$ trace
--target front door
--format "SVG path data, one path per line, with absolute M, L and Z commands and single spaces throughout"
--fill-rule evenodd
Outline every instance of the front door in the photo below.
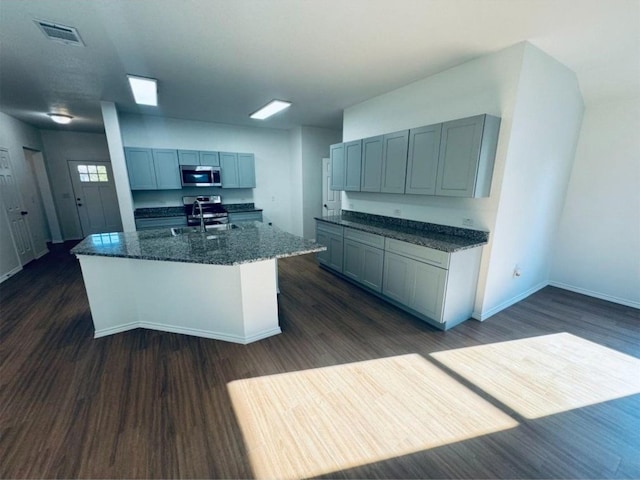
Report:
M 15 178 L 12 173 L 8 149 L 0 149 L 0 188 L 3 202 L 6 212 L 21 265 L 25 265 L 35 258 L 29 228 L 25 218 L 28 213 L 23 207 Z
M 322 159 L 322 167 L 323 171 L 322 176 L 322 188 L 323 216 L 332 215 L 339 215 L 341 212 L 341 192 L 332 190 L 330 189 L 331 173 L 331 166 L 329 157 Z
M 84 236 L 97 233 L 122 231 L 122 225 L 112 171 L 110 162 L 90 161 L 69 161 L 68 164 L 77 208 Z

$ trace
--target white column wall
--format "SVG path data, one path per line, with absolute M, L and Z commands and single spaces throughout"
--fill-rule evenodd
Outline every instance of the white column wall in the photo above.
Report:
M 111 159 L 112 167 L 122 223 L 123 231 L 136 231 L 133 202 L 125 159 L 123 146 L 122 135 L 117 110 L 115 104 L 111 102 L 101 102 L 103 120 Z
M 584 107 L 576 76 L 572 71 L 535 47 L 528 44 L 525 51 L 513 118 L 496 222 L 492 233 L 493 241 L 484 292 L 482 304 L 478 312 L 481 319 L 488 317 L 536 291 L 548 284 L 554 240 L 560 217 L 573 160 Z M 521 272 L 520 277 L 514 277 L 513 272 L 517 264 Z

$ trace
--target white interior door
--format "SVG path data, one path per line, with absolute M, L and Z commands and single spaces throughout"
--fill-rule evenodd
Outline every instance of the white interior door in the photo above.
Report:
M 0 149 L 0 188 L 4 207 L 6 211 L 14 241 L 21 265 L 25 265 L 35 258 L 29 227 L 25 218 L 28 213 L 23 207 L 15 178 L 12 173 L 8 149 Z
M 339 191 L 330 190 L 331 165 L 329 157 L 322 159 L 322 167 L 323 171 L 322 178 L 322 188 L 323 216 L 332 215 L 339 215 L 341 212 L 341 192 Z
M 83 233 L 85 236 L 90 234 L 122 231 L 122 226 L 112 170 L 110 162 L 90 161 L 68 161 L 69 169 L 73 187 L 77 209 L 79 216 Z
M 26 168 L 29 173 L 23 182 L 23 186 L 22 190 L 26 209 L 29 213 L 27 216 L 28 223 L 35 255 L 39 257 L 48 252 L 47 245 L 47 240 L 52 240 L 45 215 L 44 203 L 37 185 L 37 175 L 33 159 L 33 155 L 38 152 L 23 148 L 24 156 L 26 164 Z

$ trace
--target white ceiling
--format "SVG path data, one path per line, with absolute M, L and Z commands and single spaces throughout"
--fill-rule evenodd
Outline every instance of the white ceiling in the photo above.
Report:
M 288 128 L 301 125 L 341 128 L 342 109 L 469 60 L 527 40 L 576 71 L 586 103 L 640 93 L 640 0 L 0 0 L 0 110 L 40 128 L 55 128 L 44 113 L 62 110 L 77 120 L 65 129 L 80 131 L 102 131 L 100 100 L 114 101 L 120 111 L 233 124 Z M 159 79 L 159 108 L 135 106 L 126 81 L 126 73 Z M 66 46 L 47 40 L 32 20 L 45 20 L 77 28 L 87 47 Z M 267 121 L 250 120 L 248 115 L 273 98 L 293 101 L 293 107 Z

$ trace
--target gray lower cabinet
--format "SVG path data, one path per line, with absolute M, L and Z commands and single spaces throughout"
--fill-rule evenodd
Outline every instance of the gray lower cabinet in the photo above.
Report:
M 482 250 L 478 247 L 450 253 L 365 232 L 355 229 L 326 222 L 318 221 L 316 225 L 316 241 L 328 247 L 327 251 L 316 254 L 319 264 L 341 273 L 344 277 L 367 287 L 389 301 L 441 329 L 448 329 L 470 318 L 473 311 Z
M 382 286 L 384 259 L 384 237 L 377 235 L 348 228 L 344 228 L 343 264 L 343 274 L 377 292 L 381 292 Z
M 255 165 L 255 159 L 254 154 L 250 154 L 227 152 L 219 152 L 219 158 L 221 170 L 221 178 L 222 188 L 256 188 Z
M 381 187 L 380 191 L 386 193 L 405 193 L 405 187 L 409 130 L 402 131 L 384 135 L 382 145 L 382 170 Z
M 316 242 L 327 247 L 326 251 L 318 253 L 316 257 L 319 263 L 339 272 L 343 272 L 343 227 L 322 222 L 316 222 Z
M 139 218 L 135 220 L 136 226 L 136 230 L 141 230 L 156 229 L 187 226 L 187 220 L 185 215 L 180 216 L 166 217 Z
M 253 212 L 229 212 L 229 216 L 228 218 L 230 223 L 240 223 L 245 222 L 256 221 L 263 222 L 263 216 L 261 211 L 255 211 Z
M 500 119 L 489 115 L 480 115 L 443 123 L 442 128 L 435 195 L 459 197 L 489 197 L 494 163 L 497 146 Z
M 166 149 L 156 149 L 128 147 L 124 149 L 131 190 L 158 190 L 181 189 L 181 185 L 178 164 L 178 156 L 176 150 Z
M 383 293 L 392 299 L 438 322 L 443 323 L 443 314 L 442 310 L 447 276 L 447 270 L 387 251 L 385 256 Z

